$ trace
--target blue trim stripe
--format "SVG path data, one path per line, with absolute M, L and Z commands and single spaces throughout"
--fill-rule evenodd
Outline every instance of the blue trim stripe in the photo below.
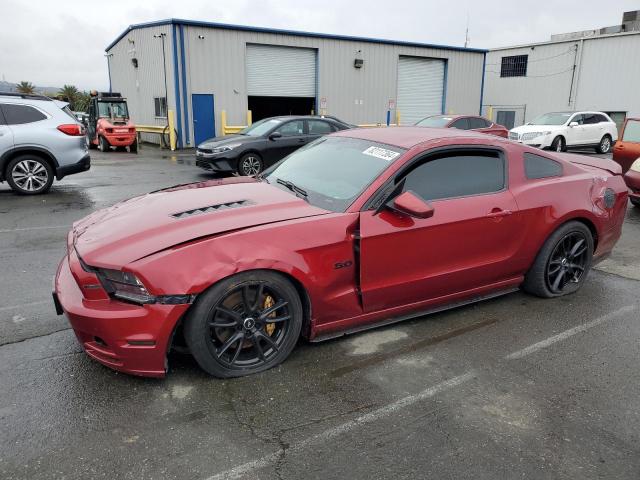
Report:
M 446 114 L 446 100 L 447 92 L 448 70 L 448 60 L 445 60 L 444 63 L 443 85 L 443 90 L 442 101 L 441 112 L 442 114 Z
M 487 49 L 479 49 L 414 42 L 402 41 L 397 41 L 386 39 L 329 34 L 311 32 L 238 25 L 171 18 L 162 20 L 131 25 L 115 39 L 112 43 L 107 46 L 105 50 L 108 51 L 132 30 L 147 27 L 171 24 L 215 28 L 240 31 L 281 34 L 308 37 L 373 43 L 397 45 L 403 46 L 431 48 L 458 51 L 462 51 L 480 53 L 486 53 Z
M 181 24 L 179 25 L 180 35 L 180 47 L 181 69 L 182 80 L 183 96 L 183 103 L 185 122 L 185 146 L 190 143 L 189 113 L 188 104 L 187 92 L 186 73 L 185 56 L 184 41 L 184 31 Z
M 481 85 L 480 102 L 479 115 L 482 115 L 483 98 L 484 90 L 485 73 L 486 65 L 486 53 L 485 51 L 483 58 L 483 63 L 482 74 Z M 491 120 L 493 119 L 488 119 Z
M 174 66 L 173 70 L 174 76 L 175 102 L 175 106 L 177 114 L 177 130 L 178 134 L 177 138 L 178 142 L 178 148 L 183 148 L 182 133 L 182 121 L 180 103 L 180 94 L 178 70 L 179 66 L 178 61 L 177 45 L 176 32 L 176 26 L 174 23 L 172 30 L 173 34 L 172 38 L 173 56 L 173 60 Z

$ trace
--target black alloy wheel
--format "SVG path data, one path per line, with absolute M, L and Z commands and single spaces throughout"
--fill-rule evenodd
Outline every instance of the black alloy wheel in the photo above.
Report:
M 203 369 L 212 375 L 225 378 L 245 375 L 265 370 L 278 364 L 288 356 L 298 339 L 302 323 L 302 307 L 295 288 L 282 276 L 269 272 L 240 274 L 225 280 L 208 291 L 197 303 L 188 318 L 185 327 L 185 338 L 193 355 Z
M 582 277 L 588 264 L 588 243 L 585 235 L 581 232 L 571 232 L 562 238 L 553 251 L 547 266 L 546 277 L 547 286 L 552 293 L 557 294 L 562 294 L 566 287 L 571 284 L 578 284 Z

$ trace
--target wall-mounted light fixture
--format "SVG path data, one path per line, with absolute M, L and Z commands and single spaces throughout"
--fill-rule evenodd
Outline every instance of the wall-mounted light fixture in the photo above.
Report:
M 356 52 L 356 56 L 354 60 L 354 68 L 359 69 L 363 67 L 364 63 L 364 61 L 362 57 L 362 53 L 360 49 Z
M 131 64 L 132 62 L 133 67 L 137 69 L 138 67 L 138 59 L 134 57 L 134 58 L 131 59 Z
M 198 39 L 203 39 L 206 37 L 203 35 L 198 35 Z

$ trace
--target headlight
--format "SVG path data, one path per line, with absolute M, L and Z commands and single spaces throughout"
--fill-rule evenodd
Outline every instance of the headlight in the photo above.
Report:
M 630 168 L 630 170 L 637 172 L 640 172 L 640 157 L 633 162 L 633 163 Z
M 146 288 L 138 278 L 132 273 L 109 269 L 95 268 L 98 277 L 101 282 L 104 289 L 112 296 L 119 299 L 135 303 L 141 304 L 156 303 L 156 297 L 150 295 Z
M 214 153 L 221 153 L 229 151 L 237 147 L 239 145 L 224 145 L 226 146 L 217 147 L 213 148 L 212 151 Z
M 549 135 L 553 132 L 549 131 L 546 131 L 541 134 L 543 135 Z

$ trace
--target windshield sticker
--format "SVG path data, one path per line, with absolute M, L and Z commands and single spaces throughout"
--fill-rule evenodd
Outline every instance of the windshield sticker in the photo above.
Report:
M 371 146 L 362 152 L 363 154 L 368 155 L 382 159 L 387 161 L 391 161 L 401 154 L 397 152 L 374 146 Z

